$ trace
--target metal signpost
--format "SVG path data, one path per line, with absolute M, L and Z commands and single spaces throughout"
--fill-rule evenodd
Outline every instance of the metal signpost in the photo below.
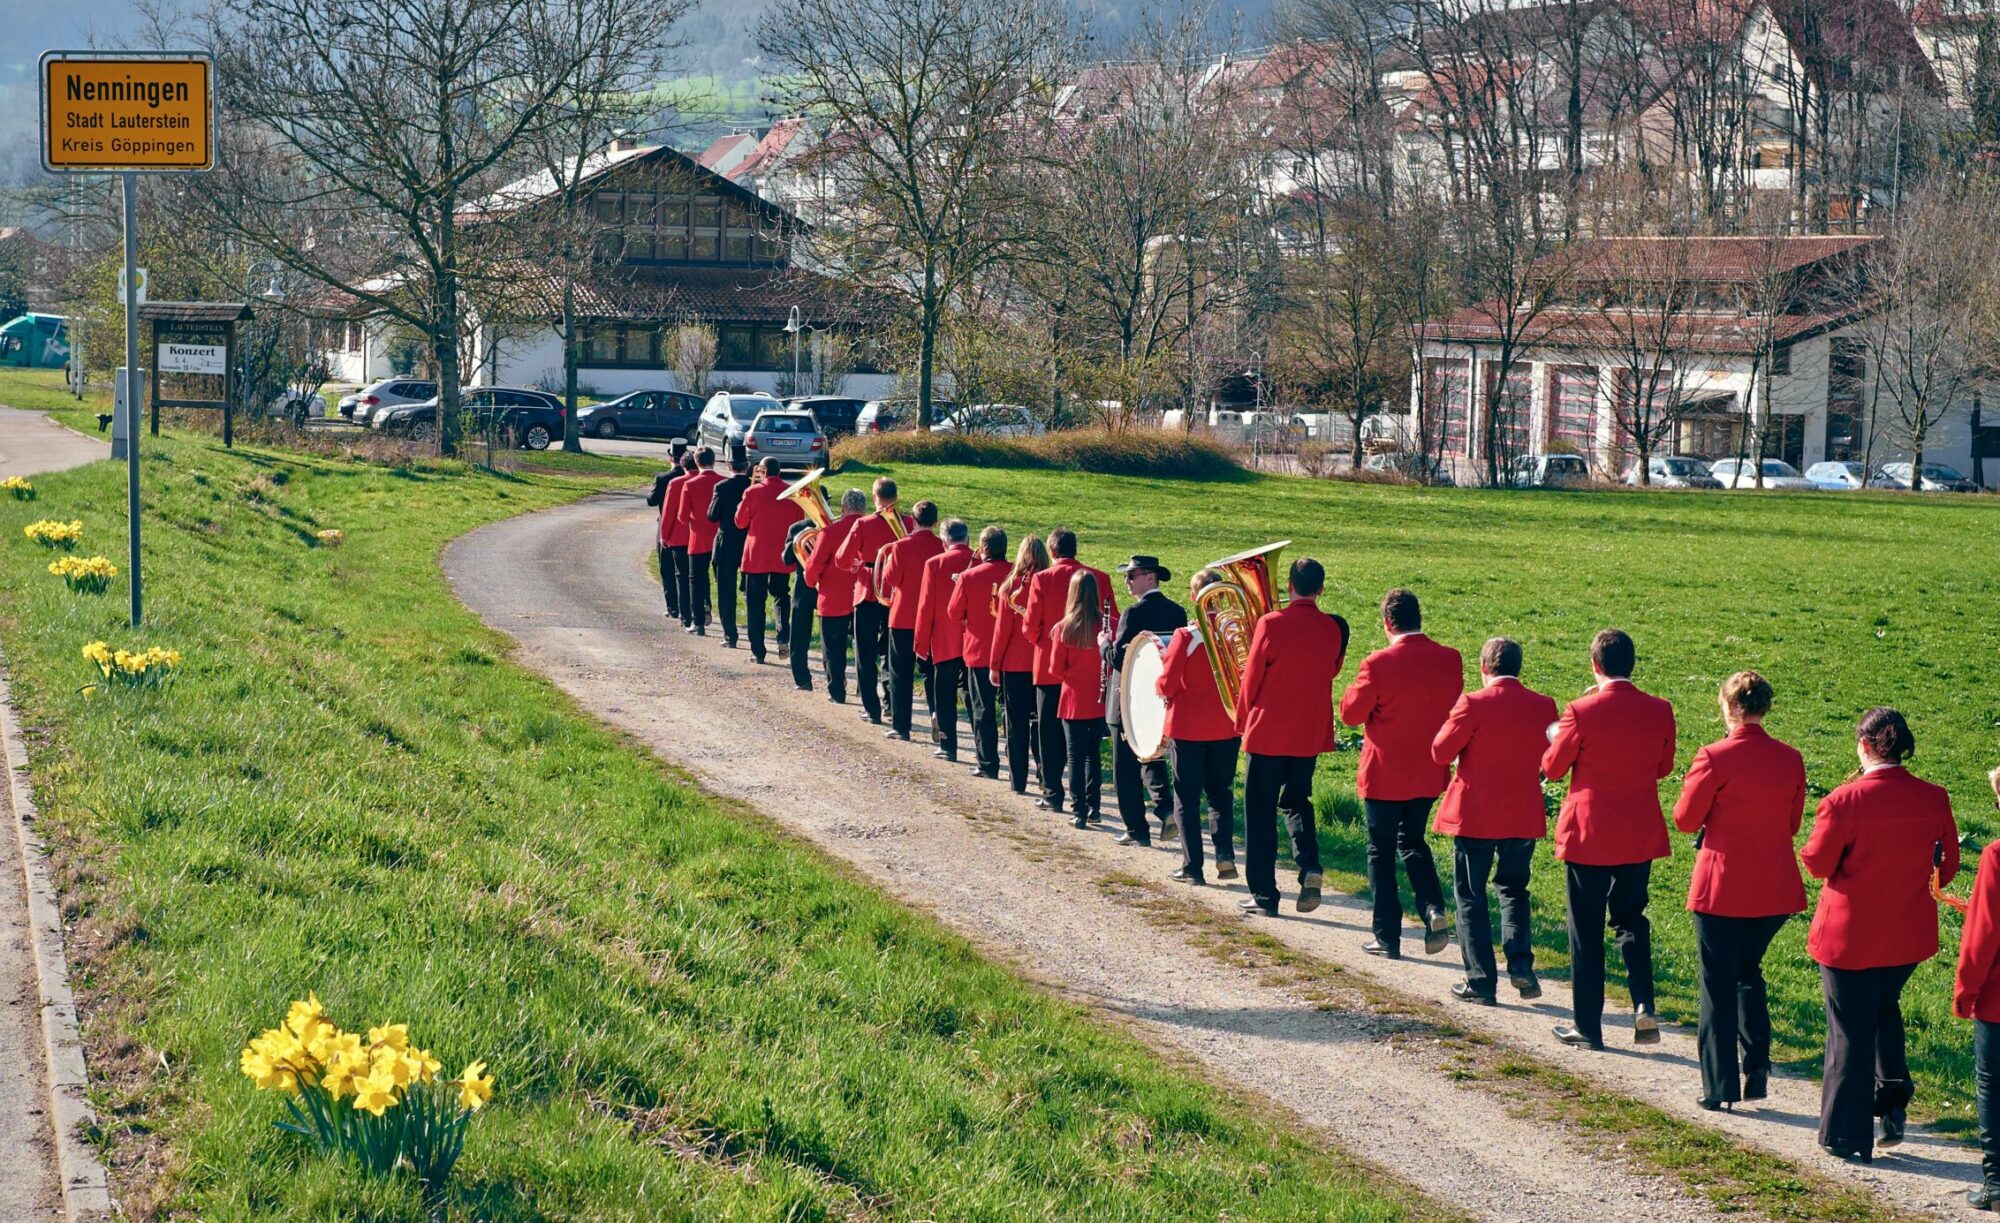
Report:
M 137 412 L 141 388 L 132 382 L 138 369 L 137 302 L 140 287 L 136 264 L 136 177 L 138 173 L 199 172 L 211 169 L 214 162 L 212 66 L 207 56 L 194 52 L 124 52 L 48 51 L 41 57 L 41 144 L 43 168 L 54 173 L 118 173 L 122 180 L 124 236 L 125 371 L 124 404 L 127 445 L 130 618 L 135 628 L 142 620 Z

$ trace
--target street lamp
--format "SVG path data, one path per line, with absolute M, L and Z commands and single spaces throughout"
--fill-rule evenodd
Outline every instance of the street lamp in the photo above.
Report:
M 793 305 L 790 310 L 784 330 L 792 335 L 794 352 L 794 378 L 791 392 L 795 395 L 802 393 L 799 385 L 800 371 L 800 336 L 804 329 L 800 307 Z

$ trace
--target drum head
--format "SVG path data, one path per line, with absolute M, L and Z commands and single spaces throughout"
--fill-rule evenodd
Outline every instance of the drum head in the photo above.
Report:
M 1149 633 L 1140 635 L 1128 646 L 1120 680 L 1120 712 L 1122 732 L 1135 755 L 1142 761 L 1157 760 L 1164 754 L 1166 705 L 1157 693 L 1157 683 L 1164 669 L 1164 656 L 1159 638 Z

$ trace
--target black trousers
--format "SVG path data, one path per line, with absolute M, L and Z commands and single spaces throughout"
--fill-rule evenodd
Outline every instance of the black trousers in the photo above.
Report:
M 1872 1153 L 1875 1134 L 1873 1118 L 1903 1111 L 1914 1096 L 1906 1059 L 1904 1026 L 1899 997 L 1916 965 L 1849 970 L 1821 966 L 1827 1030 L 1823 1069 L 1821 1116 L 1818 1141 L 1841 1152 Z
M 1628 989 L 1634 1006 L 1652 1004 L 1654 995 L 1649 921 L 1645 914 L 1650 884 L 1650 862 L 1612 866 L 1566 864 L 1567 928 L 1571 964 L 1574 1019 L 1577 1030 L 1593 1041 L 1601 1041 L 1605 982 L 1604 929 L 1607 917 L 1626 968 Z
M 998 686 L 993 682 L 989 668 L 983 667 L 966 667 L 965 674 L 967 709 L 971 727 L 975 760 L 981 772 L 990 777 L 998 777 L 1000 769 L 998 742 Z
M 1007 754 L 1010 784 L 1015 793 L 1025 793 L 1029 785 L 1031 766 L 1037 782 L 1041 781 L 1041 741 L 1036 723 L 1037 692 L 1029 671 L 1007 671 L 1001 673 L 1000 691 L 1005 714 Z
M 673 566 L 676 609 L 684 626 L 692 624 L 692 598 L 690 590 L 690 559 L 688 550 L 684 545 L 667 549 Z
M 1503 950 L 1509 976 L 1531 976 L 1534 967 L 1529 886 L 1534 840 L 1523 838 L 1491 838 L 1454 837 L 1454 884 L 1458 937 L 1468 985 L 1483 998 L 1495 998 L 1498 982 L 1488 898 L 1489 881 L 1499 895 Z
M 710 610 L 710 577 L 711 553 L 688 553 L 691 622 L 699 628 L 705 629 L 708 623 Z
M 872 721 L 881 722 L 883 713 L 880 673 L 886 627 L 886 609 L 881 603 L 861 602 L 856 605 L 852 620 L 852 630 L 855 655 L 855 679 L 864 710 Z
M 1141 762 L 1120 731 L 1113 729 L 1108 732 L 1113 742 L 1113 769 L 1114 787 L 1121 815 L 1128 833 L 1136 840 L 1149 844 L 1152 834 L 1148 819 L 1148 801 L 1150 797 L 1151 812 L 1163 828 L 1174 812 L 1172 777 L 1166 756 L 1150 762 Z
M 826 685 L 830 698 L 839 704 L 846 700 L 847 660 L 849 641 L 853 625 L 852 614 L 839 617 L 820 617 L 820 637 Z M 792 651 L 795 667 L 804 650 L 796 648 Z M 800 639 L 795 634 L 794 643 L 799 645 Z
M 800 577 L 792 589 L 788 613 L 791 647 L 789 658 L 792 674 L 796 685 L 801 689 L 810 690 L 809 649 L 813 635 L 813 624 L 816 608 L 816 591 Z
M 888 628 L 888 668 L 890 692 L 889 715 L 891 727 L 902 735 L 909 735 L 912 724 L 912 710 L 918 663 L 914 649 L 915 629 Z
M 1197 740 L 1175 739 L 1171 741 L 1172 772 L 1183 847 L 1183 868 L 1196 876 L 1203 874 L 1202 817 L 1204 797 L 1210 817 L 1206 824 L 1213 839 L 1214 856 L 1217 861 L 1234 861 L 1234 784 L 1241 740 L 1231 738 L 1222 740 Z
M 932 696 L 932 723 L 937 744 L 946 754 L 946 759 L 957 761 L 958 741 L 959 688 L 965 683 L 966 668 L 962 658 L 934 662 L 928 669 L 929 681 L 927 686 Z
M 1732 1102 L 1742 1099 L 1739 1069 L 1743 1075 L 1767 1075 L 1770 1068 L 1770 1020 L 1762 960 L 1771 942 L 1786 921 L 1786 916 L 1732 917 L 1695 912 L 1693 918 L 1698 954 L 1699 992 L 1698 1038 L 1704 1098 Z
M 1425 837 L 1425 826 L 1436 796 L 1403 800 L 1363 799 L 1367 833 L 1366 872 L 1372 898 L 1372 929 L 1376 938 L 1387 947 L 1399 944 L 1403 914 L 1398 878 L 1398 863 L 1409 881 L 1417 914 L 1421 921 L 1432 908 L 1443 909 L 1443 898 L 1432 851 Z
M 1101 744 L 1108 730 L 1102 717 L 1059 721 L 1066 744 L 1072 808 L 1074 815 L 1091 816 L 1101 812 L 1102 765 Z
M 715 590 L 715 606 L 725 642 L 733 645 L 738 639 L 737 599 L 738 589 L 738 572 L 741 560 L 740 548 L 728 549 L 719 542 L 712 556 Z
M 745 575 L 746 591 L 746 618 L 750 652 L 761 662 L 766 656 L 765 633 L 768 604 L 775 599 L 779 609 L 776 626 L 778 644 L 782 647 L 788 642 L 788 575 L 783 572 L 773 573 L 753 573 Z
M 1245 783 L 1245 880 L 1251 894 L 1260 901 L 1274 904 L 1278 896 L 1275 874 L 1277 812 L 1282 808 L 1291 840 L 1300 883 L 1322 871 L 1310 788 L 1317 758 L 1250 754 Z
M 1038 760 L 1043 797 L 1059 810 L 1065 799 L 1064 773 L 1067 756 L 1064 723 L 1059 719 L 1060 685 L 1035 684 L 1036 723 L 1040 749 Z
M 1975 1091 L 1983 1178 L 1986 1185 L 2000 1189 L 2000 1025 L 1974 1020 Z
M 670 549 L 661 546 L 657 548 L 661 582 L 667 616 L 675 618 L 679 616 L 677 587 L 675 582 L 674 565 Z

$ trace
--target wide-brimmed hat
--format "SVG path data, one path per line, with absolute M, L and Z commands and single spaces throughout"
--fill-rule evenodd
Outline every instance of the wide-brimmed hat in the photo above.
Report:
M 1117 570 L 1122 574 L 1133 572 L 1152 572 L 1162 584 L 1171 581 L 1171 571 L 1166 567 L 1161 565 L 1157 557 L 1146 555 L 1135 554 L 1128 561 L 1118 565 Z

